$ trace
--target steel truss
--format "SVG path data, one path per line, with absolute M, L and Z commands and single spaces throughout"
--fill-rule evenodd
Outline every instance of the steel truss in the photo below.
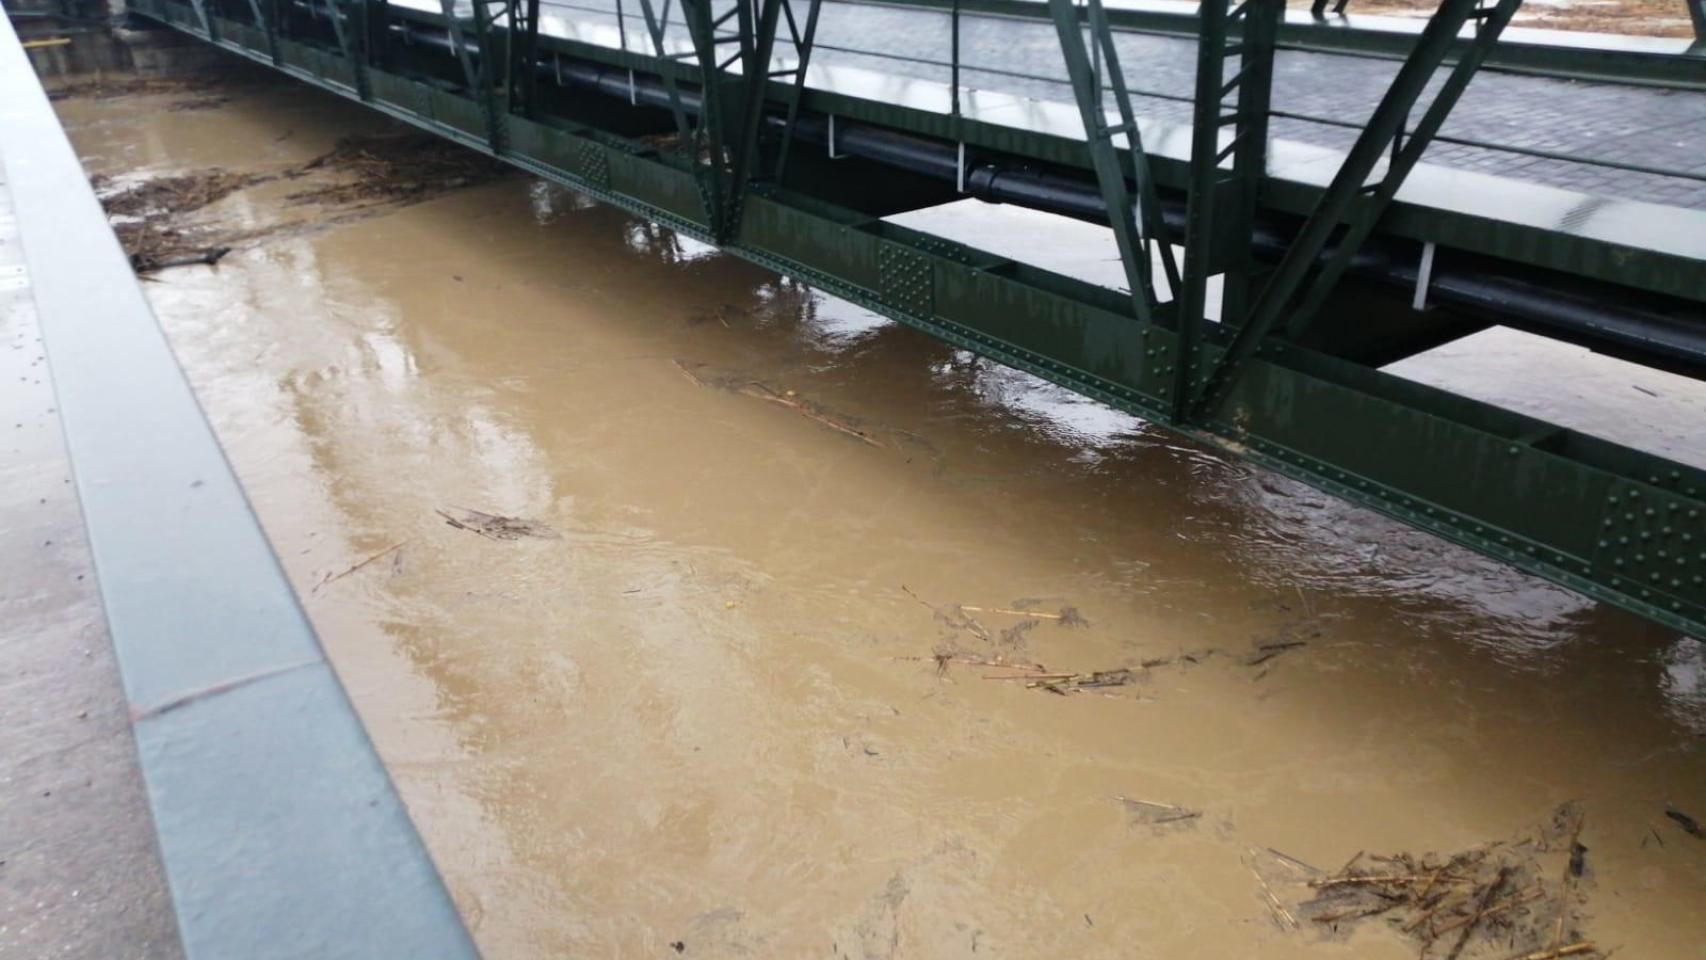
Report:
M 536 2 L 478 0 L 465 17 L 446 5 L 438 16 L 360 0 L 302 0 L 203 0 L 206 19 L 180 0 L 136 0 L 132 9 L 724 249 L 932 334 L 1683 631 L 1706 634 L 1706 471 L 1383 373 L 1358 352 L 1383 324 L 1402 323 L 1425 345 L 1481 321 L 1446 310 L 1415 310 L 1357 274 L 1353 258 L 1371 241 L 1451 245 L 1461 254 L 1589 279 L 1646 295 L 1706 304 L 1706 263 L 1407 203 L 1394 196 L 1489 53 L 1521 0 L 1447 0 L 1420 35 L 1332 180 L 1319 188 L 1278 182 L 1266 175 L 1270 88 L 1282 0 L 1204 0 L 1189 158 L 1148 153 L 1102 3 L 1049 2 L 1085 133 L 1080 139 L 992 126 L 956 109 L 940 111 L 821 92 L 804 84 L 817 22 L 818 0 L 677 0 L 680 19 L 644 0 L 645 44 L 618 49 L 538 34 Z M 942 202 L 977 188 L 964 167 L 968 147 L 982 159 L 1090 177 L 1120 249 L 1129 297 L 885 221 L 884 213 Z M 933 148 L 962 157 L 943 185 L 883 165 L 893 150 Z M 847 159 L 835 122 L 879 135 L 879 149 Z M 1205 310 L 1212 278 L 1226 289 L 1218 323 Z M 1162 206 L 1184 200 L 1183 230 L 1164 221 Z M 1273 216 L 1293 225 L 1276 235 Z
M 1182 409 L 1186 418 L 1201 416 L 1225 397 L 1240 369 L 1283 318 L 1288 333 L 1295 337 L 1306 330 L 1436 134 L 1522 0 L 1443 0 L 1327 188 L 1271 277 L 1262 288 L 1246 316 L 1236 318 L 1237 331 L 1227 350 L 1202 377 L 1189 376 L 1193 388 Z M 1473 44 L 1452 69 L 1416 127 L 1406 135 L 1405 122 L 1466 22 L 1476 25 Z M 1211 103 L 1198 99 L 1196 129 L 1203 128 Z M 1212 164 L 1205 151 L 1193 155 L 1193 168 Z M 1371 183 L 1369 176 L 1386 160 L 1385 174 Z

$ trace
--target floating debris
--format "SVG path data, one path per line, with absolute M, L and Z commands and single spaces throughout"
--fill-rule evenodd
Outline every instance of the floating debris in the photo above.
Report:
M 1283 930 L 1294 931 L 1301 928 L 1300 923 L 1275 892 L 1266 877 L 1258 870 L 1253 862 L 1246 860 L 1245 864 L 1257 881 L 1261 891 L 1264 903 L 1276 925 Z M 1306 876 L 1318 875 L 1319 871 L 1302 862 L 1271 849 L 1267 848 L 1265 852 L 1273 857 L 1277 862 L 1290 869 L 1302 871 Z M 1256 855 L 1261 852 L 1252 848 L 1251 854 Z
M 136 272 L 146 274 L 178 266 L 216 263 L 243 243 L 274 235 L 283 235 L 358 217 L 377 208 L 421 201 L 455 188 L 495 179 L 506 169 L 485 156 L 428 135 L 345 137 L 330 151 L 306 163 L 268 174 L 236 173 L 217 168 L 151 179 L 115 189 L 112 179 L 97 175 L 90 179 Z M 342 213 L 309 220 L 241 230 L 185 222 L 185 217 L 238 191 L 267 182 L 315 177 L 332 179 L 287 195 L 291 203 L 346 207 Z
M 1085 673 L 1051 671 L 1040 663 L 1008 660 L 1004 658 L 988 658 L 960 652 L 940 652 L 929 658 L 901 657 L 894 659 L 914 661 L 928 660 L 934 663 L 938 676 L 945 676 L 951 665 L 976 666 L 1002 670 L 1007 672 L 981 674 L 983 680 L 1003 682 L 1021 682 L 1027 688 L 1063 695 L 1127 686 L 1138 682 L 1140 674 L 1131 668 L 1116 668 Z
M 830 413 L 819 405 L 796 398 L 793 390 L 779 391 L 758 381 L 751 381 L 737 389 L 742 394 L 785 407 L 814 422 L 871 446 L 880 448 L 885 445 L 862 430 L 851 424 L 847 418 Z
M 1391 928 L 1418 943 L 1420 957 L 1454 960 L 1467 952 L 1546 959 L 1597 955 L 1597 949 L 1573 927 L 1573 909 L 1586 865 L 1587 848 L 1579 842 L 1584 818 L 1574 803 L 1559 808 L 1548 825 L 1531 836 L 1514 840 L 1489 842 L 1449 856 L 1399 854 L 1388 856 L 1356 854 L 1336 874 L 1310 877 L 1301 882 L 1311 893 L 1294 911 L 1321 928 L 1337 931 L 1378 916 Z M 1546 867 L 1546 860 L 1555 856 L 1563 860 L 1555 873 Z
M 229 102 L 230 97 L 216 94 L 211 94 L 192 97 L 172 103 L 167 109 L 173 112 L 188 112 L 213 109 L 217 109 Z
M 172 214 L 180 215 L 200 209 L 248 186 L 274 179 L 270 176 L 231 172 L 218 167 L 192 173 L 154 178 L 114 190 L 112 178 L 96 175 L 90 182 L 109 216 L 143 216 Z
M 739 306 L 734 304 L 725 303 L 708 310 L 699 310 L 692 313 L 687 317 L 686 324 L 691 327 L 713 322 L 717 323 L 726 329 L 730 328 L 729 318 L 745 319 L 748 312 Z
M 1694 837 L 1706 839 L 1706 832 L 1697 820 L 1676 808 L 1667 806 L 1665 816 L 1673 821 L 1686 833 Z
M 778 389 L 764 382 L 736 372 L 719 370 L 706 364 L 686 361 L 678 358 L 673 361 L 675 365 L 691 383 L 697 386 L 723 390 L 740 394 L 784 407 L 820 425 L 871 446 L 885 449 L 886 444 L 858 426 L 852 418 L 834 412 L 819 404 L 800 398 L 794 390 Z
M 1048 674 L 1032 677 L 1025 685 L 1029 688 L 1062 695 L 1109 688 L 1129 686 L 1137 681 L 1137 674 L 1129 668 L 1118 668 L 1087 673 Z M 1017 678 L 986 675 L 985 679 L 1007 680 Z
M 450 190 L 494 180 L 508 172 L 498 161 L 428 133 L 380 136 L 351 136 L 340 139 L 331 150 L 295 169 L 298 175 L 324 170 L 338 175 L 338 182 L 318 185 L 285 196 L 288 202 L 299 204 L 366 206 L 420 202 Z
M 1131 816 L 1131 822 L 1135 824 L 1154 826 L 1183 823 L 1198 820 L 1202 815 L 1201 811 L 1190 809 L 1179 805 L 1132 798 L 1122 795 L 1117 795 L 1113 798 L 1123 805 Z
M 914 600 L 932 611 L 936 618 L 951 628 L 969 633 L 981 640 L 1010 647 L 1020 646 L 1029 630 L 1044 622 L 1051 622 L 1063 627 L 1088 627 L 1089 623 L 1074 606 L 1062 605 L 1053 612 L 1033 609 L 1046 601 L 1035 598 L 1023 598 L 1015 600 L 1008 606 L 992 607 L 964 604 L 936 604 L 923 599 L 902 583 L 900 589 Z M 976 614 L 987 614 L 1020 618 L 1019 622 L 996 633 L 987 628 Z
M 1244 660 L 1245 666 L 1259 666 L 1288 651 L 1307 646 L 1308 641 L 1285 641 L 1260 644 L 1256 646 L 1254 654 Z
M 525 538 L 548 539 L 560 539 L 561 535 L 547 525 L 539 521 L 485 513 L 469 509 L 452 507 L 438 509 L 434 511 L 445 520 L 447 524 L 458 529 L 466 530 L 494 540 L 516 540 Z
M 1065 627 L 1088 627 L 1089 623 L 1074 606 L 1062 606 L 1052 613 L 1044 611 L 1023 608 L 1040 601 L 1019 600 L 1014 602 L 1014 607 L 985 607 L 961 604 L 956 606 L 959 611 L 971 614 L 984 613 L 1015 617 L 1025 620 L 1048 621 Z
M 327 575 L 314 586 L 310 592 L 314 593 L 323 587 L 358 571 L 380 559 L 397 551 L 410 541 L 404 540 L 391 545 L 359 562 L 339 572 Z
M 1302 619 L 1284 624 L 1267 637 L 1254 643 L 1249 654 L 1245 655 L 1241 662 L 1245 667 L 1259 668 L 1252 679 L 1260 680 L 1269 675 L 1271 669 L 1268 664 L 1282 656 L 1309 646 L 1312 641 L 1321 636 L 1322 632 L 1307 596 L 1298 588 L 1298 597 L 1306 614 Z M 1288 608 L 1282 603 L 1282 609 Z
M 993 659 L 959 653 L 939 653 L 929 657 L 897 657 L 892 659 L 906 661 L 935 663 L 937 675 L 945 675 L 952 664 L 1026 671 L 1036 674 L 1047 673 L 1047 669 L 1040 664 L 1010 661 L 999 657 Z
M 104 100 L 128 96 L 203 93 L 217 89 L 228 89 L 239 83 L 259 84 L 267 81 L 267 76 L 259 71 L 245 72 L 241 75 L 227 71 L 176 71 L 169 73 L 143 75 L 135 74 L 121 74 L 56 85 L 48 91 L 49 100 L 56 101 L 70 99 Z
M 90 181 L 113 225 L 114 231 L 139 275 L 189 264 L 216 264 L 247 234 L 181 223 L 182 218 L 242 189 L 275 178 L 271 176 L 235 173 L 214 168 L 192 173 L 155 178 L 115 189 L 112 179 L 97 175 Z

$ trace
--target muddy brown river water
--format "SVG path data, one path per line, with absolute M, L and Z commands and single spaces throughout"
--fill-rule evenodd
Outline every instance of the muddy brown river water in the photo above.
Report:
M 318 210 L 287 198 L 298 184 L 280 179 L 234 192 L 197 216 L 255 233 L 217 266 L 163 270 L 146 286 L 155 310 L 476 939 L 488 957 L 1146 957 L 1401 958 L 1420 949 L 1397 922 L 1316 922 L 1305 881 L 1362 854 L 1448 853 L 1530 833 L 1574 800 L 1585 871 L 1568 885 L 1568 933 L 1634 959 L 1706 956 L 1706 844 L 1665 814 L 1668 805 L 1706 820 L 1706 647 L 1187 442 L 542 182 L 514 174 L 414 203 Z M 378 116 L 296 84 L 250 78 L 225 90 L 62 99 L 60 111 L 89 169 L 127 183 L 206 169 L 272 174 L 324 154 L 340 136 L 396 131 Z M 1699 384 L 1629 384 L 1594 366 L 1622 392 L 1588 423 L 1651 422 L 1645 445 L 1704 458 Z M 1529 364 L 1507 343 L 1417 371 L 1537 405 L 1557 366 Z M 1057 694 L 1022 678 L 1030 662 L 1058 675 L 1131 670 L 1130 683 Z M 471 511 L 537 521 L 536 535 L 483 536 Z M 1513 935 L 1473 939 L 1463 956 L 1507 957 L 1533 948 Z

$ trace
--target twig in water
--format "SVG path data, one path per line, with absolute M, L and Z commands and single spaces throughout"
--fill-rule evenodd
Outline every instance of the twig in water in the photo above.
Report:
M 1694 818 L 1672 807 L 1666 806 L 1665 816 L 1677 823 L 1685 832 L 1697 838 L 1706 838 L 1706 832 Z
M 1264 847 L 1266 852 L 1299 872 L 1320 874 L 1319 869 L 1301 860 L 1270 847 Z M 1257 852 L 1255 848 L 1251 848 L 1252 856 Z
M 1521 955 L 1512 960 L 1556 960 L 1560 958 L 1588 953 L 1595 951 L 1597 947 L 1590 941 L 1581 941 L 1569 945 Z
M 1128 686 L 1135 681 L 1136 675 L 1129 669 L 1122 668 L 1110 670 L 1097 671 L 1087 674 L 1070 674 L 1063 676 L 1033 677 L 1027 686 L 1058 694 L 1067 694 L 1103 688 Z
M 938 609 L 936 606 L 926 601 L 904 584 L 900 584 L 900 588 L 905 594 L 934 612 Z
M 992 613 L 1027 618 L 1031 618 L 1058 621 L 1063 619 L 1062 615 L 1039 612 L 1001 608 L 990 608 L 963 605 L 959 608 L 964 611 L 976 613 Z
M 1307 883 L 1309 887 L 1320 889 L 1347 885 L 1386 884 L 1409 884 L 1432 880 L 1432 874 L 1396 875 L 1363 874 L 1312 880 Z
M 673 362 L 685 377 L 696 386 L 703 387 L 708 385 L 706 381 L 693 372 L 693 370 L 687 363 L 680 359 L 675 359 Z
M 1364 919 L 1386 913 L 1402 905 L 1404 901 L 1396 898 L 1371 907 L 1347 909 L 1336 913 L 1322 915 L 1311 918 L 1315 923 L 1333 924 L 1350 919 Z
M 1245 863 L 1261 887 L 1268 908 L 1282 929 L 1297 929 L 1299 925 L 1295 917 L 1283 904 L 1274 893 L 1270 886 L 1252 864 Z
M 1201 816 L 1201 812 L 1177 805 L 1136 799 L 1116 794 L 1115 799 L 1130 808 L 1142 808 L 1155 811 L 1160 815 L 1153 818 L 1143 818 L 1140 822 L 1152 826 L 1185 821 L 1195 819 Z M 1132 813 L 1136 816 L 1139 812 L 1134 809 Z
M 1149 807 L 1158 809 L 1173 810 L 1180 809 L 1177 805 L 1131 798 L 1123 795 L 1116 795 L 1114 799 L 1124 804 Z
M 1475 920 L 1488 918 L 1518 906 L 1522 906 L 1543 896 L 1543 890 L 1537 886 L 1509 899 L 1497 904 L 1474 916 L 1462 918 L 1434 929 L 1433 933 L 1436 936 L 1449 932 Z
M 311 594 L 330 583 L 343 578 L 367 566 L 377 560 L 399 549 L 411 541 L 405 540 L 394 544 L 337 573 L 327 575 L 310 590 Z
M 1414 933 L 1428 923 L 1443 909 L 1448 906 L 1455 909 L 1466 904 L 1468 900 L 1461 900 L 1453 901 L 1450 893 L 1441 894 L 1440 899 L 1403 928 L 1406 933 Z
M 929 657 L 907 656 L 899 656 L 890 658 L 897 661 L 934 662 L 940 670 L 945 670 L 949 664 L 955 664 L 1027 671 L 1031 677 L 1049 672 L 1042 664 L 1019 661 L 1009 661 L 998 657 L 993 659 L 960 654 L 937 654 Z
M 1305 612 L 1308 617 L 1313 618 L 1315 614 L 1312 604 L 1304 592 L 1301 587 L 1294 585 L 1294 590 L 1296 590 L 1298 597 L 1304 608 Z
M 1493 881 L 1485 888 L 1478 900 L 1474 913 L 1463 926 L 1462 931 L 1452 949 L 1448 954 L 1446 960 L 1455 960 L 1459 956 L 1482 919 L 1486 914 L 1489 905 L 1506 883 L 1510 871 L 1510 867 L 1501 867 Z
M 739 388 L 739 392 L 751 397 L 786 407 L 805 417 L 826 427 L 874 447 L 883 448 L 883 444 L 866 433 L 825 414 L 819 412 L 808 405 L 776 391 L 764 384 L 754 381 Z
M 1579 877 L 1582 870 L 1582 858 L 1587 849 L 1579 844 L 1579 839 L 1585 820 L 1585 813 L 1578 813 L 1570 837 L 1569 848 L 1570 858 L 1565 868 L 1561 883 L 1561 892 L 1559 898 L 1559 914 L 1555 925 L 1553 938 L 1551 944 L 1554 949 L 1562 946 L 1565 930 L 1565 926 L 1569 916 L 1570 900 L 1575 880 Z
M 1264 663 L 1290 650 L 1303 647 L 1308 645 L 1307 641 L 1288 641 L 1258 645 L 1257 649 L 1258 653 L 1244 662 L 1246 666 L 1256 666 Z

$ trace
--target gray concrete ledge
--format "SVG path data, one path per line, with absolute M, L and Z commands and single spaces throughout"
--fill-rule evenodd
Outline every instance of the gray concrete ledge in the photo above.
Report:
M 0 159 L 57 396 L 58 408 L 158 840 L 185 953 L 203 958 L 471 957 L 477 955 L 454 906 L 280 568 L 142 293 L 8 20 L 0 19 Z

